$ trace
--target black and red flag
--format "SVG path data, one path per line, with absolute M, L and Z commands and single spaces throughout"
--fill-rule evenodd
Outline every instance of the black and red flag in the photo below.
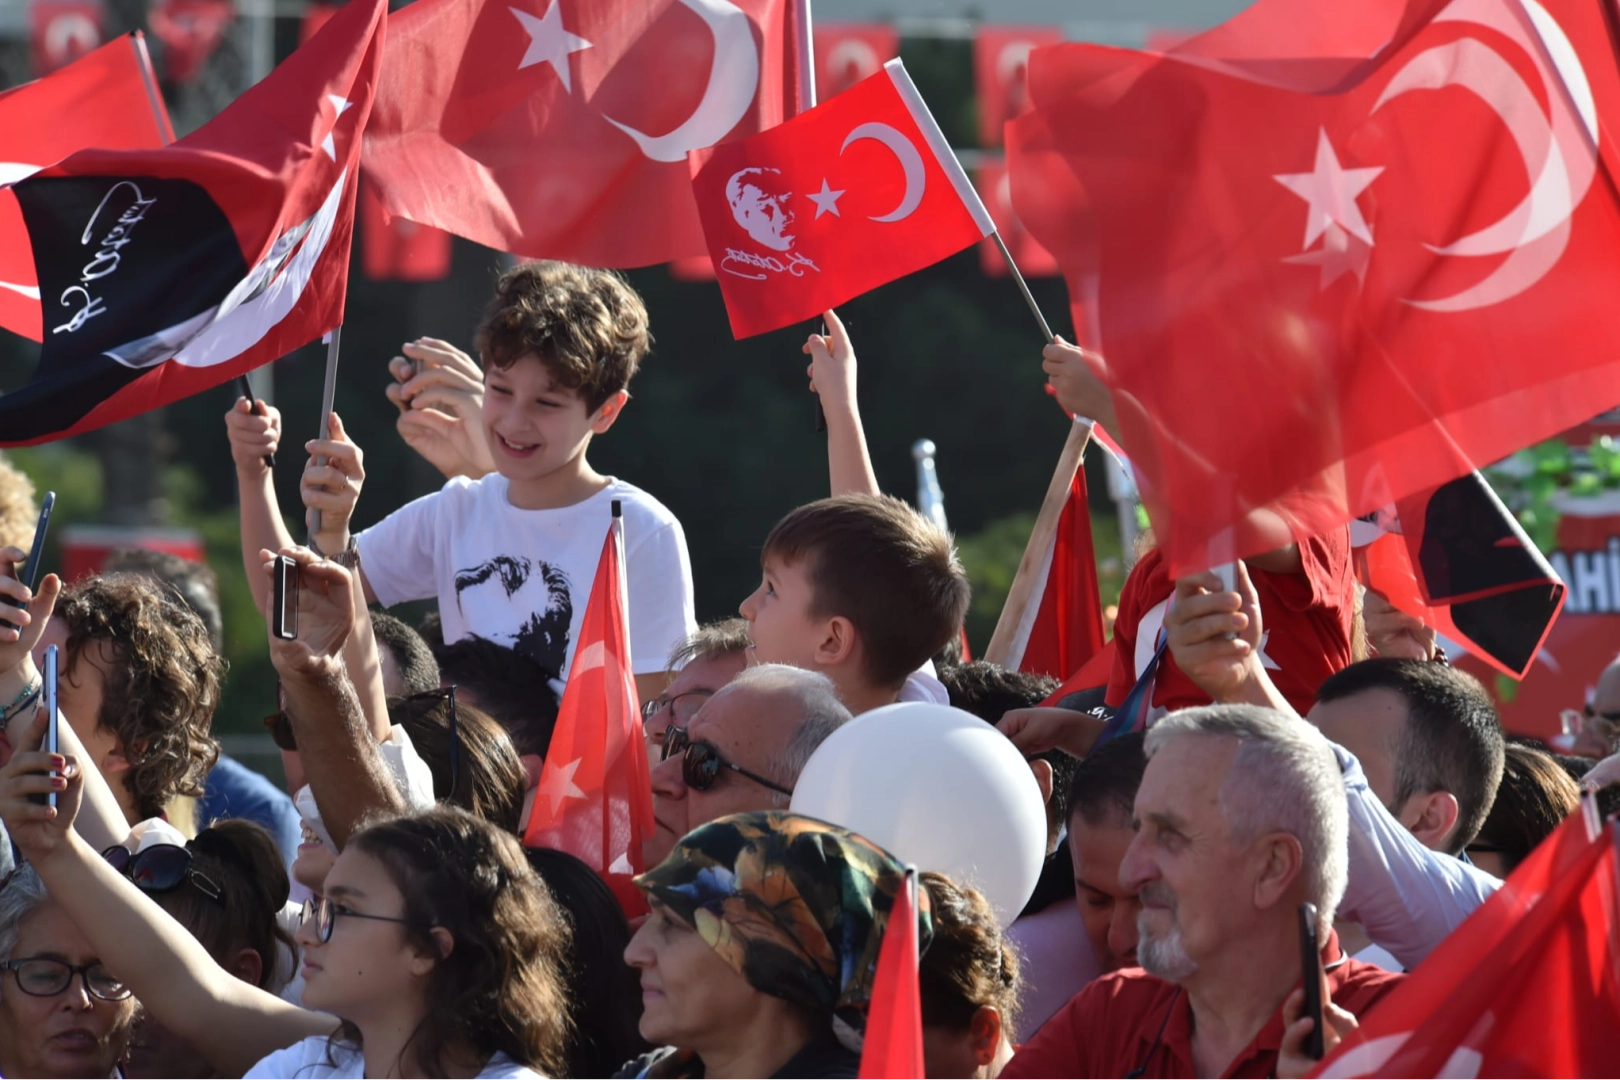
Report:
M 41 357 L 32 382 L 0 398 L 0 443 L 16 446 L 48 441 L 104 426 L 223 383 L 334 329 L 343 319 L 362 131 L 370 113 L 383 44 L 386 0 L 357 0 L 343 8 L 319 34 L 208 124 L 170 146 L 153 150 L 84 150 L 14 186 L 32 242 L 45 319 Z
M 1363 584 L 1381 593 L 1396 609 L 1415 616 L 1508 675 L 1523 678 L 1564 604 L 1566 586 L 1477 470 L 1429 491 L 1418 493 L 1352 524 L 1352 540 L 1357 548 L 1357 570 Z

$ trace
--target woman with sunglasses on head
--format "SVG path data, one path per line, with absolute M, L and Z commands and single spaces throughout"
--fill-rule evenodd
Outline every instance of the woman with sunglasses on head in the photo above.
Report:
M 404 728 L 432 775 L 434 797 L 441 801 L 453 803 L 514 834 L 520 833 L 527 777 L 523 765 L 505 728 L 483 711 L 458 700 L 455 685 L 408 696 L 388 699 L 390 722 Z
M 126 1058 L 137 1007 L 133 994 L 103 965 L 93 946 L 48 891 L 32 867 L 23 864 L 0 884 L 0 1077 L 64 1078 L 118 1076 Z
M 864 1029 L 879 949 L 905 869 L 884 851 L 849 831 L 785 811 L 731 814 L 692 831 L 659 866 L 636 878 L 652 909 L 626 950 L 625 959 L 641 972 L 643 1037 L 664 1047 L 636 1060 L 616 1075 L 626 1077 L 856 1077 L 860 1067 L 859 1036 Z M 919 946 L 926 949 L 931 932 L 927 893 L 919 889 Z
M 244 981 L 274 994 L 287 982 L 298 962 L 292 936 L 278 924 L 277 916 L 287 901 L 290 884 L 274 839 L 264 828 L 247 820 L 229 819 L 214 823 L 189 842 L 161 821 L 143 822 L 125 843 L 108 848 L 102 856 L 184 926 L 223 969 Z M 198 1077 L 216 1075 L 202 1055 L 147 1014 L 138 1021 L 126 1071 L 129 1077 Z
M 72 923 L 85 929 L 92 958 L 121 973 L 146 1010 L 225 1074 L 274 1077 L 446 1076 L 528 1077 L 556 1067 L 565 1047 L 567 1006 L 561 974 L 566 924 L 544 887 L 528 868 L 516 839 L 458 808 L 444 807 L 363 827 L 340 854 L 300 931 L 307 1008 L 299 1008 L 230 975 L 169 915 L 71 830 L 82 784 L 76 761 L 33 750 L 17 754 L 0 772 L 0 818 Z M 55 791 L 58 808 L 33 803 L 27 795 Z

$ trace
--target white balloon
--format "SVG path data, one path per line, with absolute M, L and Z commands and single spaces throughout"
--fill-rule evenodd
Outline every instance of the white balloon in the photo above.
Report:
M 1047 821 L 1042 797 L 1029 765 L 1008 740 L 991 725 L 961 710 L 932 703 L 901 703 L 866 712 L 840 728 L 821 745 L 806 764 L 795 787 L 791 811 L 848 828 L 884 848 L 901 861 L 943 874 L 982 891 L 1005 928 L 1032 895 L 1046 854 Z

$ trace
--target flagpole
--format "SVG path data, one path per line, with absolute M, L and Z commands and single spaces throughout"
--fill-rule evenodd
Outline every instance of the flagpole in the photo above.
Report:
M 1033 295 L 998 230 L 992 233 L 992 237 L 1002 254 L 1017 285 L 1036 320 L 1046 341 L 1050 343 L 1056 340 Z
M 322 440 L 330 439 L 331 417 L 334 405 L 336 381 L 341 332 L 341 324 L 329 333 L 319 436 Z M 317 508 L 311 511 L 308 536 L 311 541 L 322 528 L 322 512 Z M 317 456 L 316 465 L 325 465 L 327 459 L 323 456 Z
M 798 70 L 797 89 L 797 106 L 800 113 L 812 108 L 817 104 L 816 71 L 814 61 L 812 0 L 794 0 L 793 6 L 794 28 L 794 45 Z M 814 407 L 814 427 L 817 432 L 825 432 L 827 428 L 824 410 L 818 393 Z M 826 322 L 822 320 L 819 324 L 819 332 L 824 338 L 827 334 Z

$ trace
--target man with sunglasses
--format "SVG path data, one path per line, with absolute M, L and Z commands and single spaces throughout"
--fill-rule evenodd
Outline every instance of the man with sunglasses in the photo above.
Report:
M 731 813 L 786 808 L 799 775 L 814 750 L 852 716 L 825 675 L 783 665 L 762 665 L 747 669 L 701 704 L 686 724 L 667 723 L 658 759 L 652 770 L 655 828 L 643 851 L 648 866 L 658 865 L 686 832 Z

